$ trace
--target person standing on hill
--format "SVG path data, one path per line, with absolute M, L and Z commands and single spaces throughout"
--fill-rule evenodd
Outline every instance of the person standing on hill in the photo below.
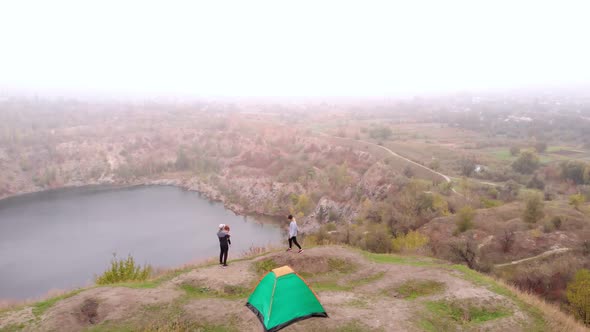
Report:
M 289 215 L 287 220 L 290 220 L 289 229 L 289 240 L 288 238 L 289 244 L 289 248 L 286 250 L 291 252 L 292 248 L 292 244 L 294 243 L 299 249 L 298 253 L 302 253 L 303 251 L 302 247 L 298 244 L 296 236 L 297 236 L 298 228 L 295 218 L 291 215 Z
M 217 234 L 220 244 L 220 265 L 223 269 L 227 267 L 227 260 L 229 248 L 230 244 L 231 246 L 230 233 L 229 235 L 230 228 L 228 225 L 220 224 L 219 226 L 219 230 Z

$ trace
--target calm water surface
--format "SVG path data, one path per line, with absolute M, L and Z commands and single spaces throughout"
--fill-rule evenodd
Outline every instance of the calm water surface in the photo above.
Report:
M 219 245 L 216 234 L 218 224 L 225 223 L 231 225 L 232 239 L 229 258 L 237 256 L 252 246 L 276 245 L 283 241 L 284 229 L 277 221 L 265 218 L 236 216 L 219 203 L 211 202 L 198 194 L 173 187 L 157 186 L 143 186 L 122 189 L 87 188 L 62 190 L 25 195 L 0 201 L 0 299 L 22 299 L 39 297 L 53 289 L 68 289 L 91 284 L 95 275 L 100 273 L 109 265 L 113 252 L 121 257 L 132 254 L 138 263 L 148 263 L 156 267 L 174 267 L 189 262 L 218 255 Z

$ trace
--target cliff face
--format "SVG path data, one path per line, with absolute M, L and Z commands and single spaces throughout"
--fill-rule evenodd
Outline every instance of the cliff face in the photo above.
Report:
M 254 213 L 281 216 L 291 213 L 299 216 L 302 227 L 306 228 L 330 221 L 346 222 L 354 219 L 362 198 L 375 198 L 385 195 L 390 188 L 387 180 L 396 175 L 379 158 L 353 146 L 348 146 L 283 124 L 272 118 L 261 121 L 236 114 L 209 114 L 198 111 L 175 113 L 153 111 L 146 113 L 126 112 L 80 119 L 85 125 L 73 125 L 65 119 L 53 128 L 38 128 L 34 131 L 23 130 L 18 138 L 0 146 L 0 198 L 26 193 L 58 188 L 102 184 L 114 185 L 169 184 L 200 192 L 211 199 L 221 201 L 237 214 Z

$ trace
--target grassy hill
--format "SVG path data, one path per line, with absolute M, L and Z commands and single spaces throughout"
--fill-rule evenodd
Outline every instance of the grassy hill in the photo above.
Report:
M 272 268 L 288 264 L 305 279 L 316 293 L 330 316 L 328 319 L 316 318 L 303 321 L 287 327 L 284 331 L 581 331 L 585 329 L 555 308 L 532 296 L 518 292 L 490 278 L 459 265 L 427 258 L 368 253 L 363 251 L 337 246 L 325 246 L 308 249 L 302 254 L 279 251 L 232 261 L 228 269 L 220 269 L 214 262 L 168 272 L 145 282 L 92 287 L 29 305 L 3 310 L 0 314 L 0 331 L 262 331 L 261 325 L 255 316 L 244 306 L 249 294 L 263 275 Z

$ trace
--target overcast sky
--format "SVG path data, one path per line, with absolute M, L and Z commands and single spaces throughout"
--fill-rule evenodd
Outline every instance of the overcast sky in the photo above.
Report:
M 45 1 L 0 1 L 0 91 L 31 91 L 39 93 L 158 94 L 250 96 L 394 95 L 408 93 L 444 92 L 469 89 L 480 90 L 545 85 L 563 85 L 590 82 L 590 1 L 467 0 L 401 1 L 254 1 L 97 1 Z

